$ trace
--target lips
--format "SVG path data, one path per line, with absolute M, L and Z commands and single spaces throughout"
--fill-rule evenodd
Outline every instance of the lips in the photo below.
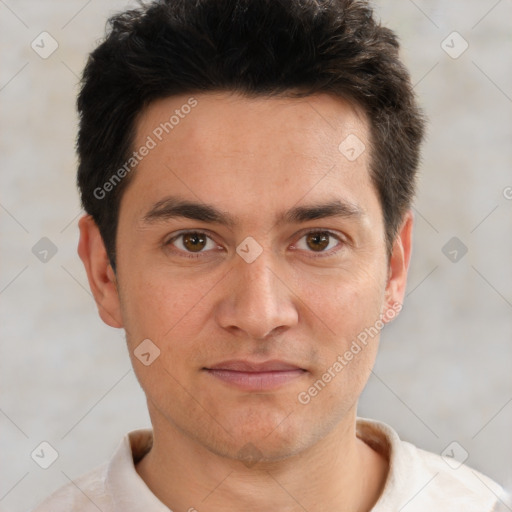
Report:
M 286 371 L 302 369 L 299 366 L 277 360 L 272 360 L 260 363 L 252 362 L 241 360 L 231 360 L 229 361 L 225 361 L 207 368 L 211 370 L 225 370 L 243 372 L 263 372 Z
M 224 384 L 245 391 L 270 391 L 281 387 L 304 375 L 307 371 L 297 365 L 277 360 L 273 360 L 260 363 L 243 360 L 232 360 L 225 361 L 204 369 L 210 375 Z

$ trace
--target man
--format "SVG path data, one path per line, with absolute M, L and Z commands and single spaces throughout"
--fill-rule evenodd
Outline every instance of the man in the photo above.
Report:
M 111 461 L 54 493 L 37 511 L 83 510 L 120 511 L 340 511 L 490 511 L 498 503 L 499 485 L 465 465 L 454 470 L 439 457 L 401 441 L 390 426 L 357 417 L 357 404 L 376 357 L 380 329 L 401 311 L 410 256 L 413 219 L 410 210 L 424 122 L 414 98 L 408 74 L 398 59 L 398 43 L 392 32 L 376 23 L 366 2 L 351 0 L 167 0 L 118 15 L 111 20 L 111 31 L 86 64 L 78 106 L 80 115 L 78 184 L 86 214 L 80 221 L 79 250 L 102 320 L 112 327 L 124 329 L 134 370 L 146 395 L 153 429 L 128 433 Z

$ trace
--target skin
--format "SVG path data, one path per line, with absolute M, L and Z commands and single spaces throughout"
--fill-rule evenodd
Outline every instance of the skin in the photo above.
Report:
M 337 147 L 350 134 L 355 134 L 369 148 L 367 120 L 354 106 L 326 94 L 299 99 L 281 97 L 250 99 L 234 93 L 196 94 L 197 106 L 140 162 L 122 198 L 118 224 L 116 274 L 110 266 L 99 231 L 90 215 L 81 218 L 79 250 L 102 320 L 112 327 L 124 328 L 135 373 L 145 393 L 154 431 L 154 446 L 135 468 L 155 495 L 173 511 L 268 511 L 370 510 L 383 490 L 389 463 L 355 435 L 357 401 L 369 377 L 378 348 L 377 335 L 305 406 L 297 400 L 299 393 L 309 389 L 362 332 L 403 299 L 411 247 L 412 213 L 406 213 L 388 260 L 382 210 L 369 174 L 369 150 L 350 162 Z M 295 364 L 306 371 L 277 389 L 256 392 L 238 389 L 212 376 L 204 369 L 231 358 L 258 361 L 277 359 Z M 171 195 L 212 205 L 236 217 L 237 223 L 230 227 L 181 217 L 144 222 L 144 216 L 159 201 Z M 294 207 L 322 202 L 335 198 L 358 208 L 361 215 L 326 218 L 291 224 L 276 223 L 277 214 Z M 141 146 L 154 129 L 190 98 L 186 95 L 154 101 L 138 118 L 135 147 Z M 195 260 L 183 237 L 168 241 L 181 230 L 197 230 L 209 236 Z M 134 350 L 147 337 L 160 349 L 160 355 L 147 367 L 134 356 Z M 249 264 L 235 250 L 249 235 L 262 247 L 262 253 Z M 333 232 L 326 249 L 306 236 L 313 229 Z M 248 442 L 257 448 L 257 462 L 252 465 L 246 454 Z

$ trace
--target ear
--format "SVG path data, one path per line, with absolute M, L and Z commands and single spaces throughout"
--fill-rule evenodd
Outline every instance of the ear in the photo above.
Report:
M 388 281 L 386 286 L 385 295 L 386 300 L 383 309 L 383 321 L 387 322 L 396 316 L 401 309 L 404 298 L 407 281 L 407 276 L 412 248 L 413 213 L 410 209 L 405 215 L 394 241 L 389 263 L 388 276 Z M 387 315 L 386 310 L 389 312 Z
M 78 247 L 78 253 L 84 265 L 88 277 L 89 285 L 97 305 L 99 314 L 102 320 L 108 325 L 115 328 L 119 328 L 123 327 L 116 277 L 108 258 L 104 243 L 99 230 L 91 215 L 85 215 L 79 221 L 80 237 Z

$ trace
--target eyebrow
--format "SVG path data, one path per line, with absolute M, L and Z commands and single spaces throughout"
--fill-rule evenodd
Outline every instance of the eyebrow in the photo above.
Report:
M 213 224 L 219 224 L 231 228 L 235 227 L 239 222 L 238 218 L 212 205 L 192 201 L 173 196 L 169 196 L 154 204 L 142 218 L 142 224 L 151 224 L 165 221 L 175 218 L 185 218 Z M 335 217 L 344 218 L 359 218 L 363 216 L 363 210 L 356 205 L 339 199 L 333 199 L 327 202 L 294 207 L 277 215 L 276 224 L 286 224 L 301 223 L 313 220 Z

